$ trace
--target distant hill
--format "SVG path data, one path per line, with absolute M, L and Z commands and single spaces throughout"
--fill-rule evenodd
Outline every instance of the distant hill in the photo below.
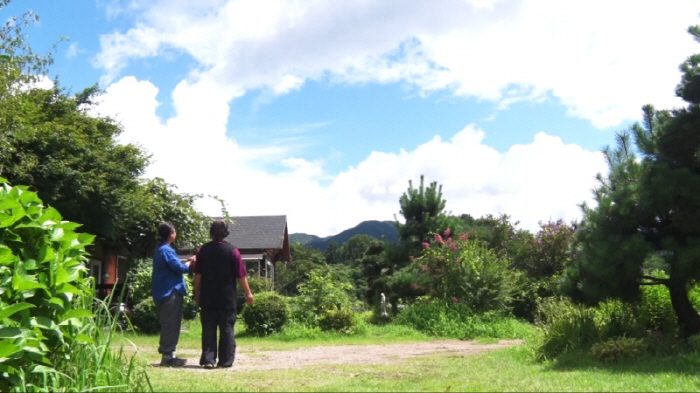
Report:
M 381 241 L 385 235 L 388 241 L 394 243 L 398 243 L 399 235 L 397 230 L 393 221 L 380 221 L 372 220 L 362 222 L 354 227 L 343 231 L 337 235 L 321 238 L 317 236 L 301 233 L 296 233 L 289 235 L 289 241 L 292 243 L 298 242 L 305 246 L 325 251 L 328 246 L 331 242 L 336 242 L 339 246 L 343 244 L 355 235 L 362 234 L 368 235 Z

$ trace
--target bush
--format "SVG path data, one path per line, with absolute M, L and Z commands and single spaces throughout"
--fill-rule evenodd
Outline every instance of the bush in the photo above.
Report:
M 0 331 L 0 391 L 86 391 L 108 389 L 129 390 L 143 388 L 144 374 L 142 368 L 135 368 L 134 360 L 128 361 L 110 351 L 111 334 L 116 324 L 109 314 L 108 308 L 94 298 L 94 280 L 87 275 L 87 255 L 85 247 L 93 243 L 94 236 L 75 232 L 79 224 L 63 220 L 59 212 L 51 207 L 46 208 L 37 195 L 23 186 L 11 187 L 0 177 Z M 100 354 L 98 363 L 84 358 Z
M 256 275 L 249 275 L 247 278 L 250 288 L 253 293 L 260 293 L 265 292 L 272 291 L 272 286 L 273 282 L 265 277 L 260 276 Z M 239 292 L 243 289 L 238 286 Z
M 556 298 L 548 298 L 541 301 L 538 308 L 538 322 L 545 330 L 537 349 L 537 359 L 552 359 L 572 350 L 586 351 L 595 343 L 600 341 L 601 335 L 596 316 L 596 309 L 573 304 L 567 300 Z
M 319 320 L 319 325 L 322 330 L 327 331 L 331 330 L 341 332 L 346 334 L 350 334 L 353 332 L 353 328 L 355 324 L 355 313 L 349 309 L 341 309 L 337 310 L 329 310 L 324 313 Z
M 432 301 L 426 298 L 420 298 L 415 303 L 406 307 L 394 320 L 395 324 L 404 325 L 429 335 L 439 337 L 450 337 L 463 339 L 484 338 L 495 338 L 506 339 L 523 338 L 532 334 L 533 329 L 530 325 L 498 312 L 491 312 L 480 314 L 474 314 L 467 305 L 458 303 L 449 303 L 441 301 Z
M 450 236 L 446 239 L 436 233 L 433 244 L 423 243 L 425 250 L 423 255 L 411 264 L 410 268 L 417 272 L 415 286 L 444 301 L 465 304 L 473 313 L 483 313 L 489 311 L 502 311 L 507 309 L 514 291 L 517 280 L 518 274 L 510 269 L 509 262 L 487 247 L 484 243 L 467 239 L 466 235 L 461 236 L 458 240 L 453 240 Z
M 678 331 L 678 326 L 677 317 L 673 308 L 670 297 L 670 293 L 667 287 L 660 285 L 646 286 L 642 287 L 642 305 L 640 311 L 645 321 L 648 330 L 670 335 L 675 335 Z M 663 278 L 667 277 L 663 273 L 657 271 L 652 273 L 652 276 Z
M 299 295 L 294 298 L 292 315 L 296 321 L 312 326 L 319 326 L 319 320 L 326 313 L 333 310 L 343 310 L 352 308 L 352 285 L 348 283 L 342 283 L 334 280 L 331 272 L 316 269 L 309 272 L 309 279 L 303 284 L 299 285 Z
M 589 356 L 596 360 L 607 362 L 616 361 L 625 358 L 634 358 L 646 355 L 648 351 L 648 345 L 644 339 L 639 338 L 619 337 L 620 338 L 609 339 L 603 342 L 594 344 L 590 349 Z
M 275 292 L 263 292 L 255 297 L 254 304 L 246 306 L 242 313 L 243 320 L 246 326 L 246 330 L 253 335 L 262 336 L 268 335 L 274 332 L 279 332 L 288 320 L 289 316 L 289 310 L 286 302 L 284 298 Z
M 135 329 L 144 334 L 157 334 L 160 330 L 160 325 L 155 304 L 152 298 L 149 297 L 139 303 L 132 309 L 131 316 L 131 322 Z

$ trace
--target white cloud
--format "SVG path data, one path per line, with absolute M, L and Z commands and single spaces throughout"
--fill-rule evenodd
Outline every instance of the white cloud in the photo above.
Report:
M 399 212 L 399 196 L 407 190 L 409 178 L 416 184 L 423 173 L 427 180 L 442 183 L 448 210 L 455 214 L 467 213 L 477 217 L 490 213 L 506 213 L 521 221 L 521 227 L 535 231 L 539 220 L 564 218 L 570 220 L 580 217 L 579 203 L 590 198 L 595 174 L 607 170 L 601 153 L 586 151 L 575 145 L 565 145 L 559 138 L 540 132 L 530 144 L 514 146 L 504 154 L 482 143 L 486 133 L 471 124 L 446 141 L 437 136 L 410 151 L 403 150 L 398 153 L 374 152 L 356 166 L 340 173 L 327 185 L 321 185 L 320 180 L 327 178 L 322 161 L 310 161 L 295 157 L 286 147 L 273 145 L 263 149 L 242 146 L 226 136 L 225 118 L 228 112 L 227 105 L 196 104 L 194 97 L 208 97 L 214 101 L 224 100 L 211 94 L 213 86 L 181 84 L 173 95 L 178 111 L 177 117 L 164 122 L 156 116 L 158 89 L 150 83 L 126 77 L 108 88 L 96 113 L 112 116 L 120 121 L 125 130 L 120 141 L 137 143 L 155 156 L 156 162 L 148 168 L 147 177 L 161 177 L 178 186 L 179 191 L 217 196 L 226 200 L 231 215 L 287 215 L 291 232 L 305 232 L 323 236 L 336 233 L 369 219 L 392 220 Z M 218 216 L 221 206 L 213 199 L 204 199 L 198 206 L 205 213 Z M 263 163 L 277 162 L 287 169 L 275 174 L 265 171 Z M 205 107 L 209 108 L 206 116 L 194 116 Z
M 548 92 L 562 101 L 572 115 L 591 120 L 598 127 L 615 126 L 626 120 L 638 118 L 641 105 L 651 103 L 664 108 L 680 104 L 670 89 L 679 81 L 678 64 L 697 48 L 685 30 L 688 25 L 697 23 L 697 3 L 692 0 L 679 0 L 659 5 L 653 2 L 592 0 L 587 2 L 569 2 L 557 0 L 474 1 L 449 1 L 436 3 L 409 0 L 398 2 L 376 1 L 261 1 L 215 0 L 193 2 L 184 0 L 161 0 L 137 5 L 130 3 L 124 8 L 140 16 L 133 28 L 101 37 L 102 49 L 94 63 L 107 71 L 103 82 L 111 81 L 130 60 L 159 55 L 170 50 L 185 51 L 199 63 L 199 69 L 192 72 L 195 78 L 209 78 L 240 95 L 246 90 L 264 88 L 281 95 L 296 89 L 307 79 L 328 79 L 338 82 L 405 82 L 426 93 L 440 89 L 451 89 L 457 94 L 492 100 L 502 105 L 525 99 L 538 99 Z

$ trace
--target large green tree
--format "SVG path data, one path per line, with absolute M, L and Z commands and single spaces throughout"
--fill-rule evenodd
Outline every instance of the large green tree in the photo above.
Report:
M 618 134 L 618 147 L 604 150 L 610 169 L 607 177 L 599 176 L 600 186 L 595 189 L 596 208 L 583 205 L 584 219 L 576 234 L 577 258 L 567 273 L 565 288 L 575 299 L 595 302 L 612 296 L 631 301 L 639 298 L 641 285 L 664 285 L 669 289 L 671 300 L 682 333 L 686 336 L 700 333 L 700 316 L 689 300 L 688 287 L 700 280 L 700 54 L 691 56 L 681 65 L 682 79 L 675 92 L 687 103 L 686 107 L 669 111 L 658 111 L 650 106 L 644 106 L 644 124 L 632 127 L 632 133 Z M 667 278 L 657 278 L 649 274 L 646 268 L 651 260 L 663 259 Z M 689 31 L 700 43 L 700 27 L 690 27 Z
M 60 210 L 66 219 L 83 224 L 81 231 L 94 234 L 101 246 L 136 256 L 149 254 L 155 239 L 155 228 L 159 221 L 172 221 L 179 230 L 179 244 L 190 247 L 206 239 L 203 229 L 205 217 L 194 210 L 193 203 L 200 196 L 176 193 L 174 187 L 160 180 L 147 180 L 140 178 L 148 164 L 148 156 L 135 145 L 117 143 L 116 139 L 122 130 L 119 124 L 110 118 L 90 116 L 89 111 L 100 91 L 94 86 L 73 95 L 67 94 L 54 80 L 54 87 L 49 89 L 36 88 L 35 82 L 45 77 L 51 56 L 37 56 L 23 40 L 22 27 L 36 20 L 36 15 L 28 13 L 20 17 L 10 18 L 0 30 L 0 174 L 13 184 L 26 184 L 35 189 L 46 204 Z M 0 5 L 0 10 L 9 2 L 4 0 Z

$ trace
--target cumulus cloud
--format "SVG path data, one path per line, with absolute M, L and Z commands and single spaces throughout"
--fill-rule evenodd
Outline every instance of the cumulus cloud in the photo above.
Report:
M 149 177 L 161 177 L 177 185 L 179 191 L 217 196 L 226 200 L 231 215 L 287 215 L 291 232 L 306 232 L 322 236 L 331 235 L 370 219 L 393 220 L 400 210 L 398 201 L 411 179 L 416 185 L 421 174 L 429 181 L 442 183 L 448 210 L 455 214 L 467 213 L 477 217 L 487 214 L 507 213 L 520 222 L 523 229 L 537 230 L 537 221 L 562 218 L 569 220 L 580 218 L 579 203 L 590 198 L 596 172 L 606 172 L 607 168 L 601 153 L 587 151 L 576 145 L 563 143 L 560 138 L 540 132 L 530 144 L 513 146 L 504 154 L 483 143 L 485 131 L 471 124 L 445 141 L 437 136 L 411 150 L 402 150 L 397 153 L 374 151 L 359 164 L 340 173 L 325 185 L 320 181 L 329 177 L 320 160 L 310 161 L 296 157 L 284 146 L 273 145 L 262 149 L 243 146 L 226 136 L 225 118 L 229 109 L 224 105 L 201 104 L 210 111 L 203 117 L 194 116 L 201 108 L 188 101 L 194 87 L 182 84 L 180 93 L 174 94 L 179 116 L 165 121 L 156 116 L 158 89 L 149 82 L 127 76 L 109 87 L 94 113 L 119 119 L 125 131 L 120 138 L 123 143 L 135 143 L 154 155 L 155 161 L 145 174 Z M 205 213 L 216 216 L 221 212 L 217 200 L 205 197 L 198 206 Z M 264 160 L 278 162 L 285 168 L 277 174 L 264 170 Z
M 414 0 L 397 2 L 375 1 L 261 1 L 211 0 L 194 2 L 183 0 L 161 0 L 124 6 L 139 18 L 134 27 L 126 31 L 117 31 L 101 37 L 101 50 L 93 63 L 107 71 L 103 83 L 111 82 L 129 62 L 174 50 L 185 52 L 199 63 L 192 76 L 216 80 L 224 90 L 236 91 L 238 95 L 249 89 L 267 89 L 277 94 L 285 94 L 299 87 L 308 79 L 325 79 L 340 83 L 374 83 L 405 82 L 426 94 L 436 90 L 448 89 L 456 94 L 490 100 L 502 106 L 522 100 L 536 100 L 548 93 L 561 100 L 571 115 L 588 119 L 597 127 L 609 127 L 637 117 L 642 104 L 652 103 L 660 107 L 670 107 L 680 104 L 669 88 L 678 81 L 677 65 L 696 48 L 685 28 L 697 22 L 697 3 L 692 0 L 679 0 L 659 5 L 653 2 L 592 0 L 587 2 L 566 2 L 557 0 L 471 1 L 446 1 L 439 4 Z

